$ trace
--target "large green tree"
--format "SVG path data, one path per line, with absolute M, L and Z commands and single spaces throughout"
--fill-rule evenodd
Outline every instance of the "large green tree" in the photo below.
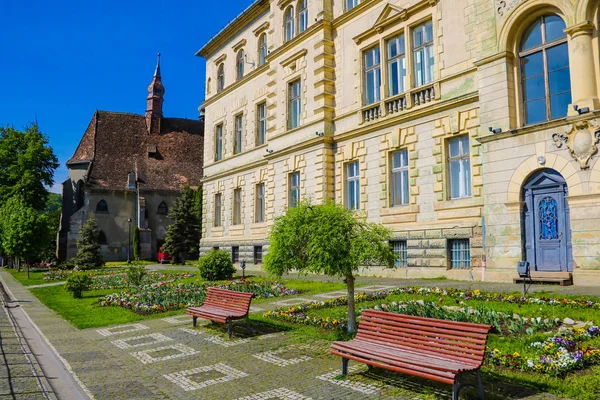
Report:
M 79 238 L 77 241 L 77 253 L 74 261 L 78 268 L 84 270 L 95 269 L 101 267 L 103 263 L 103 259 L 100 252 L 99 236 L 99 232 L 97 228 L 97 222 L 94 214 L 90 213 L 87 219 L 81 228 Z
M 20 196 L 27 205 L 39 211 L 43 210 L 47 205 L 48 192 L 47 188 L 53 184 L 54 171 L 59 165 L 58 160 L 48 143 L 48 139 L 42 133 L 35 123 L 20 131 L 11 126 L 0 127 L 0 203 L 5 203 L 10 197 Z
M 4 253 L 14 259 L 20 271 L 21 260 L 30 261 L 38 255 L 43 245 L 40 235 L 44 228 L 38 212 L 28 205 L 25 202 L 20 196 L 13 196 L 6 201 L 0 210 L 1 236 L 1 242 Z
M 286 209 L 286 214 L 276 218 L 269 238 L 270 246 L 263 267 L 268 273 L 278 276 L 292 271 L 320 273 L 332 276 L 344 277 L 348 293 L 348 331 L 352 334 L 356 329 L 356 317 L 354 297 L 355 276 L 361 267 L 377 266 L 393 267 L 395 258 L 389 243 L 392 231 L 379 224 L 369 223 L 362 217 L 331 201 L 327 201 L 323 204 L 315 205 L 308 201 L 304 201 L 296 207 Z
M 188 253 L 197 254 L 201 235 L 201 198 L 196 191 L 188 186 L 184 186 L 181 190 L 180 196 L 175 201 L 168 217 L 174 222 L 167 227 L 167 231 L 164 245 L 173 258 L 173 264 L 183 264 Z

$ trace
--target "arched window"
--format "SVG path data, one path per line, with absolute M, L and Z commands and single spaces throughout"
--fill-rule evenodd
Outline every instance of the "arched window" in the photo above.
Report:
M 104 200 L 100 200 L 97 204 L 96 208 L 96 212 L 99 213 L 108 213 L 108 206 L 106 201 Z
M 104 232 L 102 231 L 100 231 L 98 235 L 98 243 L 101 245 L 107 245 L 108 243 L 107 238 Z
M 259 55 L 258 60 L 259 60 L 258 64 L 259 66 L 265 64 L 268 50 L 267 45 L 267 38 L 266 33 L 264 33 L 260 36 L 259 41 L 259 46 L 258 51 Z
M 159 204 L 157 211 L 157 214 L 163 215 L 167 215 L 168 213 L 168 208 L 167 204 L 163 201 Z
M 224 88 L 225 84 L 224 67 L 224 63 L 221 63 L 218 68 L 217 77 L 217 92 L 221 92 Z
M 293 39 L 295 34 L 294 19 L 294 10 L 291 6 L 286 10 L 284 19 L 285 21 L 285 41 L 288 41 Z
M 211 93 L 211 88 L 212 82 L 211 78 L 209 78 L 207 79 L 206 88 L 206 93 L 207 95 Z
M 84 204 L 85 197 L 84 188 L 84 184 L 83 180 L 79 180 L 76 185 L 75 206 L 75 211 L 79 210 Z
M 244 74 L 244 70 L 245 60 L 244 53 L 243 49 L 238 51 L 236 61 L 236 79 L 239 80 L 243 78 Z
M 526 31 L 520 43 L 519 54 L 521 71 L 524 123 L 529 124 L 541 122 L 566 116 L 571 99 L 571 91 L 567 37 L 564 32 L 565 24 L 561 18 L 555 15 L 547 15 L 538 18 Z
M 300 0 L 298 4 L 298 33 L 302 33 L 303 32 L 307 29 L 308 25 L 308 9 L 307 5 L 308 1 L 306 0 Z

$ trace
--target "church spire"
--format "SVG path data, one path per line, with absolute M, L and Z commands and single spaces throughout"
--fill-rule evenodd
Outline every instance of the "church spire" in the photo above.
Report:
M 162 117 L 162 110 L 163 98 L 165 91 L 162 82 L 161 78 L 160 65 L 160 53 L 158 53 L 158 58 L 156 67 L 152 81 L 149 86 L 148 89 L 147 105 L 146 116 L 147 118 L 158 117 Z

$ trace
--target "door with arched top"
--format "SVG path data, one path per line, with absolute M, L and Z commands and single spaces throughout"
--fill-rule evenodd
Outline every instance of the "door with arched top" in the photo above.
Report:
M 533 269 L 537 271 L 572 271 L 572 266 L 570 221 L 568 204 L 566 198 L 568 191 L 566 183 L 563 178 L 557 171 L 550 169 L 545 169 L 536 173 L 529 178 L 524 186 L 524 198 L 525 246 L 526 258 L 531 264 Z

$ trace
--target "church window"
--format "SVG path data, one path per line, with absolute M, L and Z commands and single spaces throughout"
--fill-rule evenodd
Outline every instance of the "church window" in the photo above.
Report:
M 108 213 L 108 206 L 106 201 L 104 200 L 100 200 L 97 204 L 96 208 L 96 212 L 99 213 Z
M 167 215 L 168 213 L 168 208 L 167 204 L 163 201 L 159 204 L 157 211 L 157 214 L 162 215 Z
M 103 231 L 100 231 L 98 235 L 98 244 L 103 245 L 107 245 L 108 243 L 106 235 Z
M 79 180 L 77 183 L 76 188 L 75 209 L 75 211 L 79 210 L 84 205 L 85 195 L 84 188 L 84 184 L 83 180 Z

